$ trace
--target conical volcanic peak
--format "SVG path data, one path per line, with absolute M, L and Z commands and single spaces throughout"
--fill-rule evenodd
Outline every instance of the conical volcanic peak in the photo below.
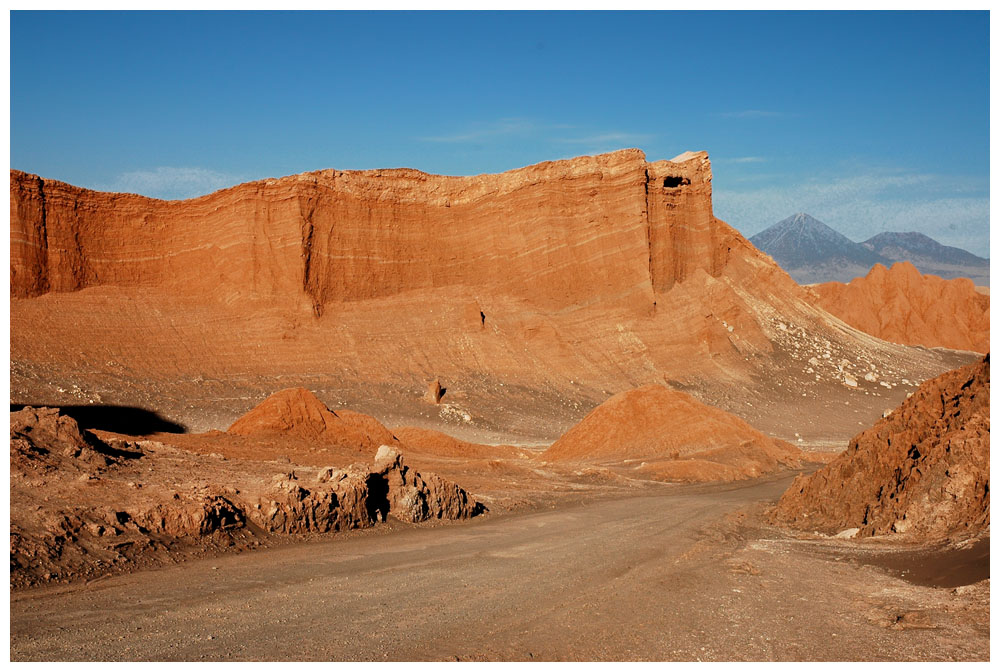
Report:
M 832 280 L 846 281 L 863 274 L 876 263 L 889 263 L 885 258 L 855 242 L 808 214 L 798 213 L 779 222 L 750 238 L 750 242 L 769 255 L 797 281 L 804 284 Z

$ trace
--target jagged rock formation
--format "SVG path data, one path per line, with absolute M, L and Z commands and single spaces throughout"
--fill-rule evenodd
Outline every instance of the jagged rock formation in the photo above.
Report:
M 245 184 L 188 201 L 160 201 L 133 195 L 99 193 L 15 171 L 11 172 L 12 393 L 16 402 L 148 404 L 196 431 L 227 426 L 243 411 L 238 400 L 273 393 L 275 379 L 350 398 L 353 408 L 403 420 L 423 414 L 425 382 L 435 376 L 450 383 L 449 404 L 466 404 L 456 415 L 521 436 L 553 438 L 586 410 L 620 390 L 664 380 L 680 384 L 700 398 L 743 415 L 787 416 L 781 401 L 744 403 L 766 380 L 802 374 L 795 360 L 804 354 L 787 343 L 778 323 L 809 335 L 836 359 L 870 358 L 882 369 L 918 380 L 952 366 L 936 354 L 914 352 L 870 339 L 831 321 L 780 268 L 711 212 L 711 166 L 704 151 L 650 163 L 639 149 L 539 164 L 497 175 L 442 178 L 413 170 L 323 171 Z
M 854 242 L 824 223 L 805 213 L 798 213 L 779 222 L 751 237 L 750 242 L 773 258 L 797 282 L 805 284 L 827 281 L 846 281 L 863 274 L 875 264 L 888 262 L 885 258 L 861 244 Z
M 373 526 L 390 515 L 407 522 L 468 518 L 486 510 L 460 486 L 433 474 L 419 474 L 404 463 L 401 454 L 389 445 L 380 448 L 373 466 L 363 464 L 322 469 L 290 463 L 276 476 L 274 461 L 223 458 L 219 454 L 198 455 L 158 441 L 102 441 L 54 408 L 26 408 L 11 414 L 11 587 L 61 580 L 100 576 L 140 566 L 151 566 L 211 551 L 248 549 L 268 542 L 268 534 L 319 533 Z M 201 436 L 208 445 L 221 434 Z
M 384 444 L 396 444 L 396 437 L 377 420 L 371 416 L 346 409 L 331 411 L 311 392 L 303 388 L 289 388 L 274 393 L 231 425 L 228 433 L 251 437 L 275 437 L 300 439 L 334 445 L 369 453 Z
M 70 417 L 60 414 L 59 409 L 27 407 L 12 413 L 10 419 L 11 459 L 12 468 L 51 468 L 54 461 L 71 468 L 88 470 L 106 467 L 115 460 L 115 451 L 92 436 L 82 433 L 76 421 Z
M 990 297 L 977 292 L 971 280 L 963 278 L 947 280 L 931 275 L 923 275 L 909 262 L 893 264 L 891 269 L 876 264 L 864 278 L 857 278 L 846 284 L 834 282 L 817 285 L 812 288 L 817 305 L 855 327 L 879 338 L 896 343 L 968 350 L 984 353 L 989 350 L 989 313 Z
M 367 527 L 386 520 L 389 515 L 405 522 L 417 523 L 432 519 L 465 519 L 481 513 L 486 509 L 459 486 L 433 474 L 420 475 L 405 465 L 401 453 L 390 446 L 380 446 L 373 467 L 355 464 L 343 469 L 328 468 L 320 471 L 314 483 L 304 484 L 292 470 L 276 477 L 272 487 L 248 513 L 250 519 L 268 531 L 284 533 L 325 532 Z
M 989 355 L 982 361 L 945 374 L 924 383 L 912 397 L 871 428 L 856 436 L 840 457 L 812 475 L 798 477 L 782 497 L 772 514 L 773 521 L 794 527 L 832 533 L 858 528 L 857 536 L 896 534 L 916 539 L 974 536 L 989 529 L 989 454 L 990 432 L 989 409 Z
M 197 492 L 169 492 L 145 489 L 132 478 L 150 466 L 152 451 L 130 441 L 110 445 L 79 429 L 76 421 L 54 408 L 26 408 L 10 414 L 11 446 L 11 585 L 23 585 L 71 576 L 94 576 L 132 566 L 146 556 L 168 553 L 165 538 L 201 538 L 205 546 L 217 545 L 226 536 L 225 545 L 249 542 L 245 533 L 229 539 L 228 531 L 243 528 L 245 514 L 229 500 L 222 488 Z
M 733 415 L 703 404 L 685 393 L 658 385 L 650 385 L 618 394 L 599 406 L 545 451 L 541 458 L 551 461 L 567 461 L 639 464 L 640 469 L 661 480 L 732 480 L 758 476 L 786 466 L 799 466 L 802 456 L 799 450 L 786 442 L 768 437 Z
M 389 446 L 381 446 L 376 455 L 372 474 L 369 479 L 384 485 L 387 489 L 386 496 L 387 513 L 405 522 L 419 522 L 433 518 L 461 519 L 470 517 L 484 510 L 482 505 L 477 503 L 461 488 L 433 474 L 428 474 L 423 477 L 405 465 L 401 452 Z
M 989 259 L 980 257 L 960 248 L 943 245 L 923 234 L 916 232 L 883 232 L 863 241 L 861 245 L 892 262 L 911 262 L 922 274 L 933 274 L 947 279 L 960 278 L 969 278 L 977 285 L 989 286 Z

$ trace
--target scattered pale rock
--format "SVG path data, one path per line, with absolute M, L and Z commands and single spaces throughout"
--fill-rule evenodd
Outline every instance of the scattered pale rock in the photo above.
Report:
M 854 527 L 843 530 L 835 535 L 834 534 L 835 538 L 845 539 L 849 539 L 853 538 L 857 535 L 861 528 Z

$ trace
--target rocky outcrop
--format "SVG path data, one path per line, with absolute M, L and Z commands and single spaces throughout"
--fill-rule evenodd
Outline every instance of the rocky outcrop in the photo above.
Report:
M 842 455 L 812 475 L 798 477 L 771 513 L 773 521 L 796 528 L 836 533 L 857 527 L 857 536 L 896 535 L 918 540 L 951 537 L 970 537 L 989 530 L 989 453 L 990 433 L 989 410 L 989 355 L 982 361 L 945 374 L 924 383 L 913 396 L 871 428 L 856 436 Z
M 311 392 L 303 388 L 288 388 L 274 393 L 231 425 L 227 431 L 232 434 L 250 437 L 278 436 L 305 440 L 351 448 L 367 453 L 374 451 L 379 445 L 396 443 L 396 438 L 376 419 L 368 415 L 345 409 L 333 412 Z
M 405 522 L 417 523 L 432 519 L 464 519 L 483 513 L 486 509 L 458 485 L 432 474 L 421 475 L 405 465 L 402 455 L 391 446 L 381 446 L 376 454 L 373 468 L 357 464 L 344 469 L 329 468 L 321 470 L 314 483 L 302 483 L 294 471 L 276 476 L 272 489 L 249 512 L 250 519 L 268 531 L 284 533 L 325 532 L 368 527 L 391 516 Z
M 428 384 L 424 399 L 435 405 L 440 403 L 443 395 L 444 391 L 438 379 L 435 379 Z
M 882 339 L 901 344 L 969 350 L 984 353 L 989 350 L 989 296 L 977 292 L 971 279 L 961 278 L 946 280 L 934 275 L 922 275 L 910 262 L 899 262 L 888 269 L 880 264 L 875 265 L 865 277 L 856 278 L 847 283 L 831 282 L 814 286 L 811 290 L 817 305 L 854 327 Z
M 381 446 L 373 465 L 356 464 L 344 469 L 305 467 L 289 463 L 286 470 L 275 476 L 273 460 L 229 460 L 217 454 L 199 455 L 154 441 L 99 440 L 57 409 L 27 408 L 11 414 L 11 587 L 68 579 L 92 578 L 137 567 L 156 565 L 211 551 L 248 549 L 269 541 L 269 534 L 323 533 L 374 526 L 391 516 L 406 522 L 467 518 L 484 512 L 486 508 L 456 484 L 432 474 L 421 474 L 408 467 L 395 447 Z M 217 441 L 218 434 L 203 435 L 204 442 Z
M 132 566 L 143 559 L 165 552 L 170 539 L 206 538 L 205 544 L 235 543 L 228 533 L 244 528 L 245 514 L 223 487 L 196 493 L 145 487 L 137 482 L 137 474 L 150 470 L 155 459 L 137 443 L 127 441 L 105 442 L 80 429 L 76 421 L 55 408 L 25 408 L 11 414 L 11 585 L 24 585 L 67 576 L 92 576 Z
M 387 490 L 386 499 L 388 506 L 388 514 L 406 522 L 419 522 L 433 518 L 457 519 L 470 517 L 484 510 L 483 506 L 475 501 L 459 486 L 433 474 L 422 476 L 405 465 L 401 453 L 389 446 L 381 446 L 376 456 L 372 478 L 381 478 Z
M 142 456 L 140 451 L 115 449 L 90 434 L 81 431 L 77 422 L 72 418 L 63 414 L 56 408 L 38 408 L 26 407 L 10 414 L 11 472 L 36 469 L 45 470 L 58 469 L 97 473 L 124 458 L 136 458 Z
M 786 442 L 766 436 L 735 416 L 703 404 L 685 393 L 659 385 L 649 385 L 616 395 L 599 406 L 545 451 L 542 456 L 544 460 L 633 464 L 653 477 L 662 480 L 733 480 L 758 476 L 786 466 L 798 466 L 802 456 L 799 450 Z

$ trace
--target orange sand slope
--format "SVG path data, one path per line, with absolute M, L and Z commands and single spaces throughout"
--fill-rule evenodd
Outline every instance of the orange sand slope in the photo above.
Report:
M 229 433 L 244 436 L 282 436 L 341 445 L 348 448 L 356 448 L 372 453 L 382 445 L 395 445 L 397 441 L 393 434 L 374 418 L 361 413 L 348 410 L 331 411 L 311 392 L 302 388 L 289 388 L 275 393 L 236 421 L 229 429 Z

